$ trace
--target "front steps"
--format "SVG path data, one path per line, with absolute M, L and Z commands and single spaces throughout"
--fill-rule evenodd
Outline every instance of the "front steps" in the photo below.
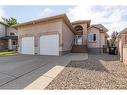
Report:
M 73 45 L 71 52 L 74 53 L 87 53 L 88 52 L 87 47 L 86 45 Z

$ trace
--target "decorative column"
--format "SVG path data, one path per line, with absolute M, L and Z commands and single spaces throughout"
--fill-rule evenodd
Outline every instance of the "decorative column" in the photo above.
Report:
M 12 39 L 9 39 L 8 42 L 8 50 L 12 50 Z

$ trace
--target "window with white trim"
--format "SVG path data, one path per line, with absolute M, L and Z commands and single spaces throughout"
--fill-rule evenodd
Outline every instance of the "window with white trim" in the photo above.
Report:
M 97 37 L 96 34 L 92 33 L 91 32 L 88 36 L 88 40 L 89 42 L 93 42 L 97 41 Z

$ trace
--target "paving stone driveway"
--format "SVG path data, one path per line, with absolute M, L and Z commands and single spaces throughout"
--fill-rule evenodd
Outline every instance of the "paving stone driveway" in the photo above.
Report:
M 60 56 L 41 56 L 35 55 L 37 56 L 31 55 L 22 55 L 12 56 L 0 57 L 0 89 L 22 89 L 24 88 L 35 80 L 39 77 L 41 76 L 55 66 L 58 65 L 64 66 L 70 62 L 70 61 L 75 60 L 79 60 L 86 59 L 88 58 L 87 54 L 66 54 L 68 55 Z

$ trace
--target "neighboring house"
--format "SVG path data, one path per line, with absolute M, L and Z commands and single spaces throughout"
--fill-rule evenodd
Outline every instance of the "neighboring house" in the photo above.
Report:
M 123 29 L 119 34 L 118 37 L 117 41 L 118 39 L 118 48 L 120 49 L 118 49 L 120 57 L 120 60 L 127 64 L 127 28 Z
M 0 51 L 7 50 L 16 50 L 17 42 L 17 38 L 19 37 L 15 36 L 18 34 L 16 34 L 16 30 L 15 29 L 10 27 L 6 24 L 2 22 L 0 22 Z
M 91 48 L 94 52 L 93 48 L 94 49 L 100 49 L 104 46 L 102 45 L 106 45 L 107 34 L 105 33 L 108 31 L 104 26 L 100 25 L 98 27 L 94 25 L 94 27 L 92 26 L 90 26 L 90 20 L 86 20 L 76 21 L 71 23 L 68 18 L 65 14 L 61 14 L 61 15 L 54 16 L 36 20 L 31 21 L 14 25 L 12 27 L 17 29 L 19 45 L 19 53 L 26 54 L 30 54 L 49 55 L 58 55 L 58 56 L 71 52 L 87 52 L 87 48 Z M 93 46 L 95 43 L 96 47 L 93 47 Z M 93 41 L 93 45 L 92 45 L 91 41 Z M 102 51 L 98 50 L 98 52 L 100 52 Z M 98 42 L 100 43 L 98 46 Z M 102 42 L 100 41 L 101 39 L 102 41 Z M 93 33 L 94 35 L 91 34 Z M 89 37 L 89 41 L 88 39 Z

